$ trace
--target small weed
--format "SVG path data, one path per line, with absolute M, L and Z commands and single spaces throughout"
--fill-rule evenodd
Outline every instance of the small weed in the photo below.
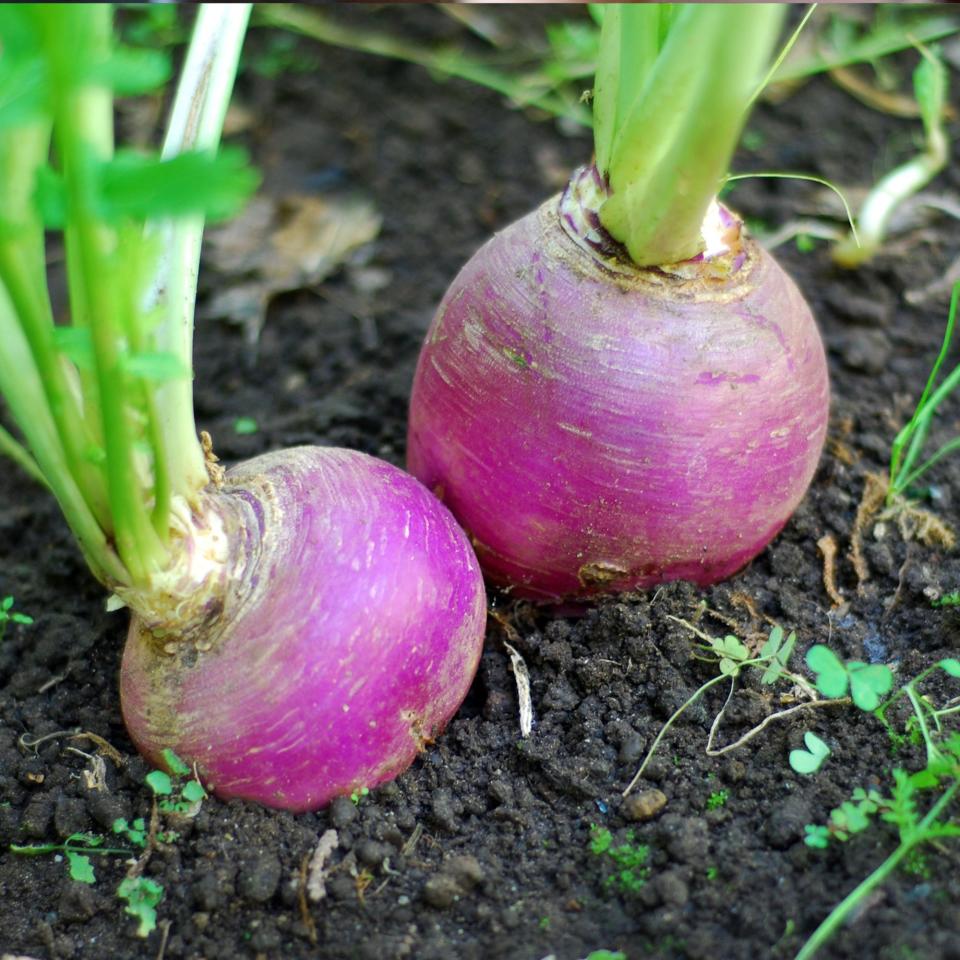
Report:
M 706 879 L 710 882 L 715 881 L 719 875 L 719 869 L 716 865 L 711 865 L 706 869 L 705 874 Z
M 44 855 L 50 853 L 62 853 L 65 857 L 70 878 L 81 883 L 93 884 L 96 878 L 93 866 L 90 860 L 90 854 L 127 856 L 132 852 L 127 849 L 104 848 L 104 838 L 96 834 L 88 833 L 74 833 L 61 843 L 18 845 L 12 844 L 9 848 L 12 853 L 30 856 Z
M 649 875 L 649 868 L 645 865 L 649 856 L 649 848 L 645 845 L 635 843 L 635 833 L 631 830 L 625 834 L 625 843 L 618 845 L 614 845 L 612 833 L 607 829 L 591 824 L 591 837 L 590 850 L 594 855 L 610 861 L 617 868 L 603 880 L 603 886 L 608 889 L 616 889 L 623 893 L 636 893 L 643 887 Z
M 612 951 L 601 949 L 593 951 L 584 958 L 584 960 L 627 960 L 627 955 L 621 951 Z
M 158 800 L 159 809 L 166 813 L 175 813 L 189 817 L 195 816 L 202 802 L 207 796 L 202 784 L 195 777 L 178 786 L 174 781 L 190 775 L 192 771 L 172 750 L 167 749 L 162 752 L 163 759 L 173 776 L 162 770 L 151 771 L 145 778 L 145 782 Z
M 538 926 L 541 931 L 548 931 L 551 925 L 551 921 L 549 916 L 542 916 L 538 922 Z
M 936 607 L 945 607 L 960 606 L 960 591 L 954 591 L 931 601 L 931 606 Z
M 855 705 L 866 712 L 877 709 L 883 697 L 893 688 L 893 674 L 889 667 L 882 664 L 868 664 L 858 661 L 850 661 L 844 664 L 830 648 L 818 643 L 809 649 L 805 660 L 816 676 L 816 687 L 825 697 L 838 698 L 846 696 L 848 691 Z
M 258 423 L 254 418 L 246 416 L 242 416 L 235 419 L 233 426 L 234 432 L 238 435 L 251 435 L 257 433 L 259 429 Z
M 924 877 L 927 870 L 921 847 L 951 837 L 960 837 L 960 825 L 947 814 L 960 788 L 960 732 L 944 733 L 942 720 L 960 711 L 954 700 L 939 709 L 919 689 L 919 684 L 937 670 L 960 680 L 960 660 L 949 658 L 936 662 L 871 710 L 897 745 L 919 734 L 926 749 L 926 767 L 913 773 L 898 767 L 891 770 L 892 786 L 888 795 L 875 788 L 856 788 L 849 798 L 831 812 L 826 824 L 806 825 L 805 844 L 821 850 L 834 842 L 844 842 L 867 829 L 879 819 L 896 827 L 900 841 L 890 855 L 829 913 L 798 954 L 796 960 L 810 960 L 851 914 L 900 864 Z M 852 690 L 859 668 L 857 664 L 838 665 L 839 661 L 816 654 L 810 664 L 829 685 L 849 684 Z M 892 675 L 888 680 L 874 671 L 860 693 L 858 705 L 869 704 L 892 687 Z M 902 733 L 894 730 L 886 715 L 893 704 L 905 698 L 913 709 Z M 923 804 L 925 796 L 933 799 Z
M 710 794 L 706 802 L 707 810 L 713 810 L 718 809 L 724 806 L 727 802 L 729 798 L 728 790 L 722 789 Z
M 0 642 L 4 638 L 7 627 L 9 623 L 24 625 L 30 625 L 34 622 L 32 617 L 12 609 L 15 602 L 14 597 L 9 595 L 0 600 Z
M 353 791 L 350 795 L 350 800 L 354 805 L 359 806 L 362 800 L 366 798 L 369 794 L 369 788 L 365 787 L 365 786 Z
M 164 897 L 164 888 L 159 882 L 147 877 L 139 876 L 137 877 L 128 877 L 118 886 L 117 897 L 126 902 L 125 912 L 138 920 L 137 936 L 145 939 L 156 927 L 156 907 Z

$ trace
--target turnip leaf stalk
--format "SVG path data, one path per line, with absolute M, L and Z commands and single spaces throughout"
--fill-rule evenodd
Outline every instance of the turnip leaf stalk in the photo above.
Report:
M 774 4 L 605 4 L 594 94 L 594 162 L 574 171 L 564 192 L 497 234 L 462 268 L 439 306 L 419 359 L 411 401 L 407 460 L 411 471 L 440 495 L 469 533 L 488 578 L 519 595 L 550 602 L 645 587 L 676 578 L 707 584 L 731 575 L 752 559 L 785 524 L 813 476 L 825 436 L 829 396 L 824 350 L 810 311 L 791 279 L 745 232 L 739 218 L 716 200 L 737 141 L 773 55 L 786 7 Z
M 251 5 L 201 5 L 159 156 L 115 146 L 114 94 L 153 88 L 170 73 L 164 57 L 118 46 L 109 5 L 10 5 L 0 6 L 0 210 L 0 388 L 17 435 L 4 429 L 0 446 L 53 491 L 93 573 L 133 615 L 121 669 L 121 706 L 133 742 L 159 767 L 172 752 L 196 766 L 210 790 L 292 809 L 308 809 L 400 773 L 450 717 L 464 696 L 477 664 L 484 626 L 484 593 L 475 558 L 451 516 L 420 484 L 394 467 L 352 451 L 306 447 L 264 454 L 225 473 L 208 462 L 209 442 L 198 437 L 192 402 L 191 342 L 203 221 L 228 217 L 253 193 L 258 179 L 241 150 L 218 147 Z M 53 305 L 48 289 L 45 252 L 48 234 L 63 238 L 69 303 Z

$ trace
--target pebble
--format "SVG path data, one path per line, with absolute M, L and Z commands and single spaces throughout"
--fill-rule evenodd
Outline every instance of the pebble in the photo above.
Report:
M 811 807 L 802 797 L 794 795 L 777 804 L 771 811 L 767 820 L 765 831 L 768 842 L 777 849 L 785 849 L 804 835 L 804 826 L 814 821 Z
M 669 855 L 680 863 L 700 862 L 709 851 L 709 834 L 706 822 L 698 818 L 667 814 L 660 820 L 660 831 Z
M 251 860 L 246 861 L 241 869 L 238 881 L 238 889 L 241 895 L 254 902 L 265 903 L 271 899 L 275 893 L 280 880 L 282 869 L 278 856 L 272 852 L 263 852 Z
M 22 835 L 27 838 L 36 840 L 45 839 L 53 816 L 54 800 L 49 794 L 42 794 L 33 797 L 25 808 L 20 821 L 20 830 Z
M 455 856 L 444 862 L 443 873 L 453 878 L 465 892 L 470 890 L 483 881 L 485 874 L 483 868 L 476 857 L 468 854 Z
M 629 820 L 636 821 L 643 821 L 648 820 L 657 815 L 667 804 L 667 796 L 661 791 L 655 788 L 642 791 L 628 796 L 623 803 L 622 810 L 623 815 Z
M 57 834 L 61 839 L 65 839 L 73 834 L 83 832 L 90 828 L 91 822 L 87 810 L 86 802 L 81 798 L 61 796 L 57 799 L 54 811 L 54 826 Z
M 657 876 L 654 882 L 658 893 L 663 903 L 668 906 L 677 908 L 685 906 L 689 899 L 689 889 L 687 884 L 677 871 L 667 871 Z
M 85 922 L 95 915 L 100 908 L 95 892 L 90 885 L 79 882 L 71 882 L 66 885 L 60 898 L 58 908 L 58 912 L 61 919 L 68 922 Z
M 445 909 L 449 907 L 458 899 L 462 892 L 461 885 L 454 877 L 441 873 L 427 880 L 423 890 L 423 898 L 429 905 L 441 909 Z
M 357 806 L 347 796 L 338 796 L 331 802 L 329 813 L 331 826 L 339 830 L 349 825 L 357 818 L 358 814 Z
M 629 765 L 637 763 L 643 755 L 645 744 L 644 740 L 637 732 L 630 732 L 623 740 L 620 746 L 618 754 L 618 761 L 622 764 Z

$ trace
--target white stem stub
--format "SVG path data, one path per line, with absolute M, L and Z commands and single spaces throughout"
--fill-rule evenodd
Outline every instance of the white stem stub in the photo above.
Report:
M 516 679 L 519 708 L 521 737 L 526 738 L 532 733 L 533 720 L 533 711 L 528 668 L 521 654 L 508 642 L 503 641 L 504 645 L 510 656 L 512 668 Z

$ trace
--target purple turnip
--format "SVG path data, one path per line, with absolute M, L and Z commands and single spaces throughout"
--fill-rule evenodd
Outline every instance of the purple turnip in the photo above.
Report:
M 640 588 L 679 578 L 705 585 L 729 576 L 750 561 L 786 523 L 813 476 L 825 437 L 829 396 L 824 350 L 811 313 L 793 282 L 713 198 L 775 35 L 781 11 L 747 5 L 683 5 L 672 11 L 608 6 L 601 49 L 610 49 L 612 30 L 623 27 L 625 43 L 644 45 L 643 29 L 665 38 L 638 102 L 622 111 L 620 132 L 610 130 L 611 77 L 599 66 L 595 104 L 597 164 L 577 171 L 565 191 L 493 237 L 460 271 L 438 308 L 419 359 L 410 407 L 408 467 L 448 505 L 469 534 L 487 577 L 519 596 L 551 601 Z M 705 64 L 738 65 L 723 90 L 714 89 L 703 72 L 651 93 L 651 86 L 674 78 L 685 42 L 698 44 Z M 635 160 L 655 154 L 662 133 L 661 151 L 674 166 L 640 167 Z M 687 109 L 685 127 L 665 105 Z

